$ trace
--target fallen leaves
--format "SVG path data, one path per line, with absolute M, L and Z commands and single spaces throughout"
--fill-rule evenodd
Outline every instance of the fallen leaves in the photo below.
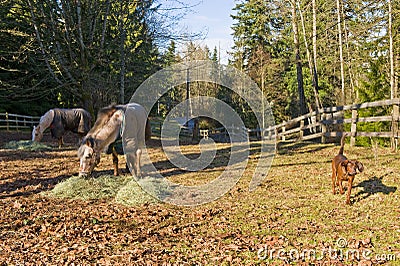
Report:
M 248 176 L 217 202 L 190 208 L 154 202 L 139 204 L 137 200 L 129 207 L 106 197 L 88 200 L 50 197 L 46 194 L 63 181 L 72 182 L 79 163 L 74 148 L 37 152 L 0 150 L 0 265 L 154 265 L 158 264 L 171 265 L 175 264 L 242 265 L 295 263 L 299 265 L 342 265 L 349 264 L 368 265 L 386 262 L 390 259 L 377 261 L 374 256 L 369 260 L 355 258 L 350 260 L 329 258 L 304 260 L 276 259 L 271 260 L 259 258 L 258 252 L 264 248 L 289 251 L 293 249 L 300 251 L 310 249 L 321 250 L 335 247 L 338 238 L 343 237 L 348 245 L 342 250 L 372 250 L 376 253 L 379 245 L 388 254 L 399 254 L 400 250 L 398 218 L 398 191 L 365 199 L 360 198 L 351 208 L 340 203 L 344 200 L 338 195 L 334 196 L 330 194 L 329 173 L 323 172 L 330 167 L 325 155 L 336 149 L 325 148 L 313 153 L 318 159 L 312 161 L 303 150 L 298 157 L 295 153 L 280 155 L 267 178 L 268 186 L 261 186 L 252 193 L 248 192 Z M 111 175 L 112 160 L 104 157 L 96 171 Z M 153 155 L 160 157 L 156 148 L 152 148 Z M 90 184 L 99 186 L 103 184 L 92 180 Z M 175 179 L 181 177 L 176 172 Z M 107 184 L 108 188 L 116 184 Z

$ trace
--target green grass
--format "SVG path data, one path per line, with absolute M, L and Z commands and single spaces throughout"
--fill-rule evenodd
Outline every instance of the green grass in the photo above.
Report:
M 334 247 L 337 239 L 341 236 L 350 242 L 371 239 L 373 246 L 368 246 L 376 254 L 400 251 L 400 229 L 399 225 L 400 213 L 399 180 L 400 166 L 398 162 L 399 155 L 391 152 L 387 149 L 350 148 L 346 144 L 345 153 L 351 159 L 356 158 L 365 164 L 366 171 L 356 176 L 351 199 L 353 204 L 349 206 L 345 204 L 345 195 L 333 195 L 331 189 L 331 174 L 330 161 L 337 152 L 338 148 L 332 145 L 298 145 L 294 144 L 283 150 L 282 154 L 277 155 L 264 184 L 254 192 L 240 199 L 240 206 L 246 211 L 235 214 L 245 220 L 249 215 L 256 217 L 250 223 L 244 224 L 241 228 L 249 234 L 276 235 L 285 237 L 287 248 L 303 246 L 308 247 L 325 242 Z M 250 202 L 256 202 L 253 210 Z M 252 230 L 260 224 L 260 230 Z
M 52 150 L 52 147 L 41 143 L 30 141 L 32 140 L 21 140 L 19 141 L 11 141 L 5 144 L 4 147 L 6 149 L 20 150 L 31 151 L 43 151 Z

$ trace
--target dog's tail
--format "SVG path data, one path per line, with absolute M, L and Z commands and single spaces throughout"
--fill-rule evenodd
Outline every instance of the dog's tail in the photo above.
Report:
M 345 137 L 348 135 L 345 133 L 343 133 L 341 140 L 341 146 L 338 154 L 343 155 L 344 151 L 344 149 L 345 141 L 344 143 Z

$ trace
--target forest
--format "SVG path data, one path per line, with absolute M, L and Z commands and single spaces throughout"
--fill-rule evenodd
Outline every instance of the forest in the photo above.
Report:
M 111 103 L 126 103 L 139 85 L 151 75 L 166 66 L 186 60 L 208 60 L 219 61 L 217 47 L 204 47 L 196 43 L 206 36 L 201 33 L 189 32 L 178 23 L 192 9 L 189 5 L 177 0 L 44 0 L 2 0 L 0 28 L 0 112 L 38 115 L 52 107 L 82 107 L 94 114 L 102 107 Z M 322 107 L 396 98 L 398 89 L 398 75 L 400 67 L 400 2 L 391 0 L 362 1 L 358 0 L 284 0 L 237 0 L 231 16 L 234 20 L 232 27 L 234 44 L 230 52 L 229 64 L 249 75 L 258 84 L 273 110 L 276 122 L 280 122 Z M 245 117 L 247 110 L 245 101 L 230 91 L 214 84 L 207 84 L 203 86 L 193 86 L 192 91 L 198 95 L 210 95 L 226 101 Z M 163 97 L 162 116 L 174 105 L 185 99 L 184 88 L 176 88 Z

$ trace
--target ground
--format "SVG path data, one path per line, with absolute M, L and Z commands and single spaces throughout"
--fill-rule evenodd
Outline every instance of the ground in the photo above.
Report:
M 65 181 L 76 175 L 79 163 L 75 136 L 68 135 L 66 148 L 56 149 L 56 142 L 47 135 L 43 142 L 54 147 L 49 151 L 30 151 L 1 149 L 5 144 L 12 140 L 30 139 L 30 133 L 0 132 L 0 265 L 153 265 L 157 264 L 224 265 L 294 264 L 303 265 L 366 265 L 377 264 L 400 265 L 400 232 L 399 153 L 395 153 L 386 148 L 350 148 L 346 143 L 345 154 L 364 163 L 366 171 L 356 177 L 350 206 L 345 205 L 345 195 L 333 195 L 331 190 L 330 161 L 339 149 L 336 145 L 299 144 L 281 146 L 263 183 L 252 193 L 247 188 L 256 164 L 257 151 L 252 153 L 244 176 L 232 190 L 216 201 L 195 207 L 181 207 L 163 203 L 151 203 L 129 206 L 117 203 L 111 198 L 85 200 L 51 197 L 47 194 L 60 182 Z M 159 169 L 177 181 L 198 180 L 202 175 L 170 170 L 172 166 L 166 163 Z M 112 162 L 108 155 L 104 155 L 96 171 L 97 175 L 112 173 Z M 164 162 L 158 141 L 151 141 L 148 146 L 154 157 Z M 224 170 L 221 165 L 204 171 L 205 175 L 214 176 Z M 121 158 L 120 167 L 124 168 L 125 161 Z M 196 150 L 197 146 L 190 146 L 186 149 Z

